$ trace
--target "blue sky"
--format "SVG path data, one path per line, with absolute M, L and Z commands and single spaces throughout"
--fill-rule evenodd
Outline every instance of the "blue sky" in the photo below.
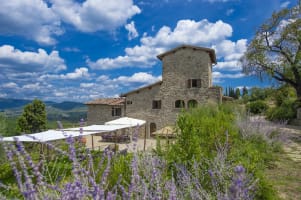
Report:
M 266 86 L 272 83 L 267 81 L 262 83 L 255 77 L 248 77 L 242 74 L 240 65 L 238 61 L 243 54 L 259 26 L 270 17 L 273 11 L 296 5 L 297 0 L 182 0 L 80 0 L 11 0 L 0 2 L 0 98 L 20 98 L 29 99 L 38 98 L 44 100 L 85 102 L 96 98 L 113 97 L 128 91 L 160 80 L 162 64 L 155 56 L 181 44 L 187 44 L 212 48 L 216 50 L 218 63 L 213 69 L 213 84 L 224 87 L 261 86 Z

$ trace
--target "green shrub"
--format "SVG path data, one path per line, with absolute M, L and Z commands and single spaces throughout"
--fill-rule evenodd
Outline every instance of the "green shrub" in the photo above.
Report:
M 246 108 L 248 112 L 255 114 L 261 114 L 265 112 L 268 108 L 268 106 L 264 101 L 260 100 L 256 100 L 256 101 L 251 102 L 248 104 L 247 104 Z
M 198 160 L 202 158 L 214 158 L 216 151 L 216 142 L 218 141 L 222 143 L 226 141 L 226 132 L 232 139 L 238 132 L 234 125 L 234 114 L 231 108 L 224 105 L 207 105 L 202 107 L 184 112 L 178 117 L 177 122 L 176 131 L 177 129 L 177 139 L 174 145 L 168 148 L 167 158 L 170 162 L 183 163 L 188 165 L 193 159 Z
M 266 114 L 266 118 L 269 120 L 274 121 L 284 121 L 293 119 L 296 117 L 295 100 L 293 99 L 285 99 L 280 106 L 277 106 L 269 109 Z
M 177 121 L 177 138 L 175 143 L 169 145 L 165 154 L 161 148 L 160 155 L 164 155 L 169 165 L 169 170 L 173 170 L 172 166 L 174 163 L 183 164 L 189 169 L 193 171 L 192 166 L 194 161 L 209 161 L 211 163 L 217 152 L 216 148 L 218 143 L 224 143 L 228 138 L 228 154 L 227 161 L 233 163 L 233 166 L 240 165 L 244 166 L 249 173 L 253 174 L 258 181 L 258 190 L 255 195 L 259 199 L 275 199 L 277 198 L 270 181 L 263 176 L 265 168 L 271 167 L 274 160 L 274 152 L 279 150 L 279 146 L 267 143 L 260 134 L 251 136 L 246 138 L 241 137 L 238 133 L 238 129 L 234 123 L 237 106 L 233 105 L 207 105 L 196 109 L 187 111 L 180 114 Z M 206 183 L 210 182 L 210 177 L 203 173 L 201 179 L 205 188 L 210 186 Z M 202 169 L 203 172 L 209 170 L 209 165 L 204 162 Z M 263 101 L 255 103 L 266 105 Z M 262 110 L 266 109 L 266 106 L 262 106 Z

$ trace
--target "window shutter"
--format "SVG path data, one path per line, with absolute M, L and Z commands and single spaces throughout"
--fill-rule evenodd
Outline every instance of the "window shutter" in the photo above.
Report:
M 187 82 L 187 88 L 191 88 L 191 79 L 188 79 Z

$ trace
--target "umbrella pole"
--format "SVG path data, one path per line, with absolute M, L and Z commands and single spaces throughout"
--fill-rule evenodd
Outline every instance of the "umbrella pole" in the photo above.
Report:
M 92 140 L 92 150 L 94 150 L 94 139 L 93 134 L 91 134 Z

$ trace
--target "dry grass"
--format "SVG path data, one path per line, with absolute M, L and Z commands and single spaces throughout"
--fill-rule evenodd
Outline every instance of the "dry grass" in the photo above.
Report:
M 301 131 L 293 127 L 287 127 L 282 129 L 284 130 L 288 137 L 288 140 L 284 144 L 283 152 L 279 153 L 278 159 L 275 163 L 275 167 L 267 170 L 267 174 L 273 183 L 275 188 L 278 192 L 281 199 L 290 200 L 301 199 Z

